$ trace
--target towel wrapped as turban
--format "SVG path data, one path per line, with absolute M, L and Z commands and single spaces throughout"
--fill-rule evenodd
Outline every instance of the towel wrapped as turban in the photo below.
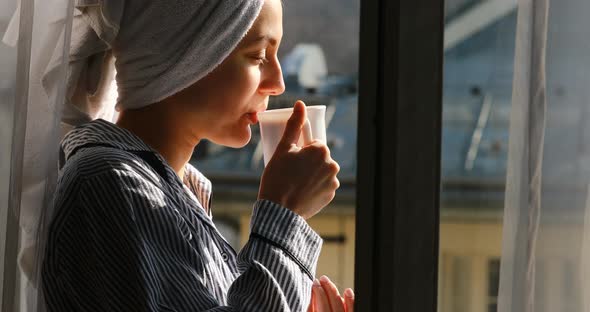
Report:
M 180 91 L 207 75 L 228 56 L 246 34 L 261 10 L 264 0 L 76 0 L 78 12 L 74 19 L 66 100 L 63 121 L 73 126 L 98 117 L 113 107 L 107 107 L 104 100 L 116 68 L 116 79 L 118 95 L 116 105 L 119 110 L 140 108 L 159 101 Z

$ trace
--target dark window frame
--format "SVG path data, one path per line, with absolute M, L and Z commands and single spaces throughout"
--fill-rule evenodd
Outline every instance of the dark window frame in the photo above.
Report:
M 405 1 L 376 0 L 361 2 L 358 139 L 357 200 L 355 282 L 357 311 L 437 311 L 437 302 L 441 142 L 443 61 L 444 1 L 427 0 Z

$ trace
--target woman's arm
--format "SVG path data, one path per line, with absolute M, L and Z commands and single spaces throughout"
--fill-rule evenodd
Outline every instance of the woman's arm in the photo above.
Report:
M 251 226 L 252 236 L 238 256 L 238 266 L 241 273 L 229 288 L 226 306 L 219 304 L 213 291 L 217 285 L 208 284 L 201 277 L 212 272 L 162 258 L 165 254 L 157 249 L 162 247 L 140 229 L 158 220 L 149 217 L 158 209 L 168 209 L 172 207 L 159 207 L 162 203 L 158 189 L 148 185 L 131 172 L 118 170 L 99 174 L 83 179 L 77 197 L 68 200 L 52 225 L 43 271 L 43 284 L 49 311 L 230 311 L 305 311 L 309 303 L 315 267 L 321 244 L 321 239 L 300 216 L 269 201 L 256 202 Z M 198 254 L 199 261 L 206 269 L 212 259 L 204 254 Z M 160 236 L 166 229 L 154 224 L 152 232 Z M 218 284 L 232 282 L 226 274 L 219 276 Z M 171 275 L 177 279 L 170 281 Z
M 228 298 L 235 305 L 243 306 L 245 304 L 249 305 L 252 311 L 266 311 L 268 306 L 268 311 L 305 311 L 309 303 L 311 294 L 311 288 L 315 274 L 315 270 L 322 243 L 321 238 L 311 228 L 303 218 L 289 210 L 270 201 L 260 200 L 255 205 L 251 223 L 251 230 L 250 239 L 238 256 L 238 264 L 244 273 L 239 277 L 230 290 Z

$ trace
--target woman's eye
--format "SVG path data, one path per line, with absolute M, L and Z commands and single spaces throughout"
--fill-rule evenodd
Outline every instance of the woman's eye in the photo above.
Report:
M 261 57 L 255 57 L 256 62 L 260 65 L 270 62 L 269 61 L 265 56 Z
M 267 58 L 266 53 L 259 53 L 261 54 L 256 54 L 251 56 L 252 61 L 258 65 L 261 65 L 269 62 L 269 60 Z

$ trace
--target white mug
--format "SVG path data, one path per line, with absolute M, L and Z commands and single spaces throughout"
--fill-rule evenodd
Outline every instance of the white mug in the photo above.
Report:
M 275 151 L 278 144 L 282 138 L 288 119 L 292 116 L 293 108 L 286 108 L 282 109 L 269 110 L 258 114 L 259 123 L 263 148 L 264 162 L 265 166 L 267 165 Z M 325 117 L 326 105 L 319 105 L 315 106 L 306 106 L 307 118 L 297 145 L 302 146 L 309 144 L 312 140 L 317 140 L 326 144 L 326 134 Z

